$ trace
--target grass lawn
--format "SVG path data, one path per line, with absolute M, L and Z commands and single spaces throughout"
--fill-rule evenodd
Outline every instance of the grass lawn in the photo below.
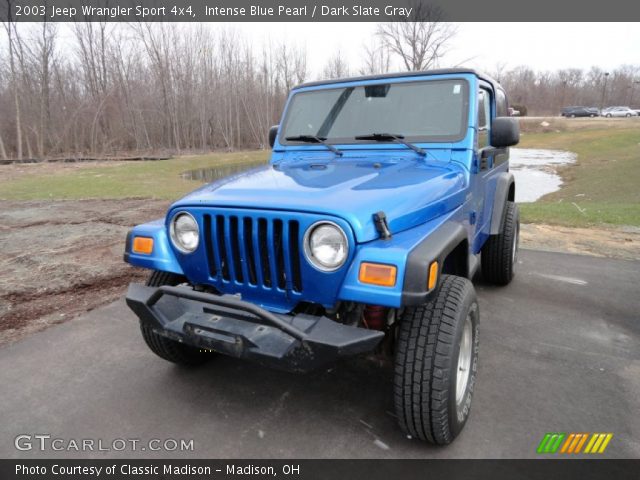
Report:
M 201 183 L 181 178 L 180 174 L 185 171 L 212 167 L 218 165 L 233 165 L 259 162 L 268 160 L 271 151 L 249 151 L 247 152 L 221 153 L 182 157 L 170 160 L 130 162 L 117 162 L 112 164 L 88 165 L 78 165 L 74 167 L 49 168 L 54 164 L 47 165 L 47 174 L 43 175 L 39 167 L 45 165 L 32 165 L 26 168 L 24 173 L 12 179 L 4 179 L 0 176 L 0 199 L 13 200 L 109 198 L 129 198 L 138 197 L 174 200 L 199 187 Z
M 520 205 L 522 221 L 530 223 L 546 223 L 573 226 L 583 226 L 607 224 L 640 226 L 640 122 L 631 120 L 625 126 L 618 121 L 613 128 L 601 123 L 587 129 L 583 128 L 558 132 L 524 134 L 518 147 L 568 150 L 577 153 L 577 163 L 559 168 L 559 173 L 563 179 L 564 183 L 560 190 L 546 196 L 534 203 Z

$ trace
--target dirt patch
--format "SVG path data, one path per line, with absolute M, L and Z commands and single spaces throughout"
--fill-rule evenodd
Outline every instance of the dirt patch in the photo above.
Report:
M 131 226 L 164 216 L 168 202 L 129 199 L 125 200 L 108 200 L 4 202 L 0 218 L 0 344 L 11 342 L 52 325 L 60 323 L 122 297 L 130 281 L 144 281 L 149 272 L 124 264 L 122 257 L 126 234 Z M 640 229 L 593 229 L 571 228 L 542 225 L 522 225 L 522 243 L 524 247 L 633 259 L 640 259 Z
M 521 229 L 521 246 L 534 249 L 582 254 L 631 260 L 640 260 L 640 228 L 636 227 L 602 228 L 574 228 L 541 224 L 522 224 Z
M 0 344 L 16 340 L 27 334 L 61 322 L 121 297 L 128 283 L 145 279 L 148 272 L 133 268 L 123 262 L 122 257 L 126 232 L 134 225 L 163 216 L 168 206 L 166 202 L 135 200 L 85 200 L 79 201 L 25 202 L 4 202 L 0 218 L 0 334 Z

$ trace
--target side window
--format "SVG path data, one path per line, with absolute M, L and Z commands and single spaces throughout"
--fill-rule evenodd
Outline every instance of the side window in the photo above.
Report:
M 490 99 L 491 101 L 490 93 L 484 89 L 480 89 L 478 96 L 478 148 L 483 148 L 489 145 L 489 127 L 491 115 Z

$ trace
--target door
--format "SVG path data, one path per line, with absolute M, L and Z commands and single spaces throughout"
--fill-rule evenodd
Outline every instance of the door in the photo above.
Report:
M 477 195 L 476 232 L 474 243 L 474 253 L 477 253 L 490 233 L 492 209 L 497 179 L 497 175 L 508 168 L 508 153 L 494 153 L 490 147 L 490 132 L 492 119 L 498 116 L 507 116 L 507 109 L 506 98 L 501 89 L 494 93 L 493 89 L 487 84 L 482 83 L 478 93 L 478 101 L 476 147 L 476 187 L 475 191 Z

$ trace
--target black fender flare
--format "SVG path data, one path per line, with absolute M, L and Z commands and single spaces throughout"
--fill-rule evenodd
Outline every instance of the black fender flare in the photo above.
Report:
M 407 256 L 405 267 L 402 301 L 402 306 L 411 306 L 420 305 L 426 302 L 429 296 L 437 287 L 431 291 L 427 291 L 428 273 L 429 267 L 434 260 L 438 260 L 438 282 L 440 277 L 445 258 L 463 241 L 468 241 L 467 231 L 462 224 L 452 221 L 447 221 L 427 236 L 411 250 Z M 467 274 L 468 272 L 468 258 L 467 263 Z
M 502 229 L 502 225 L 504 221 L 504 211 L 508 197 L 511 185 L 515 185 L 515 181 L 513 173 L 509 172 L 503 172 L 498 175 L 494 197 L 492 210 L 490 234 L 495 235 L 499 234 Z

